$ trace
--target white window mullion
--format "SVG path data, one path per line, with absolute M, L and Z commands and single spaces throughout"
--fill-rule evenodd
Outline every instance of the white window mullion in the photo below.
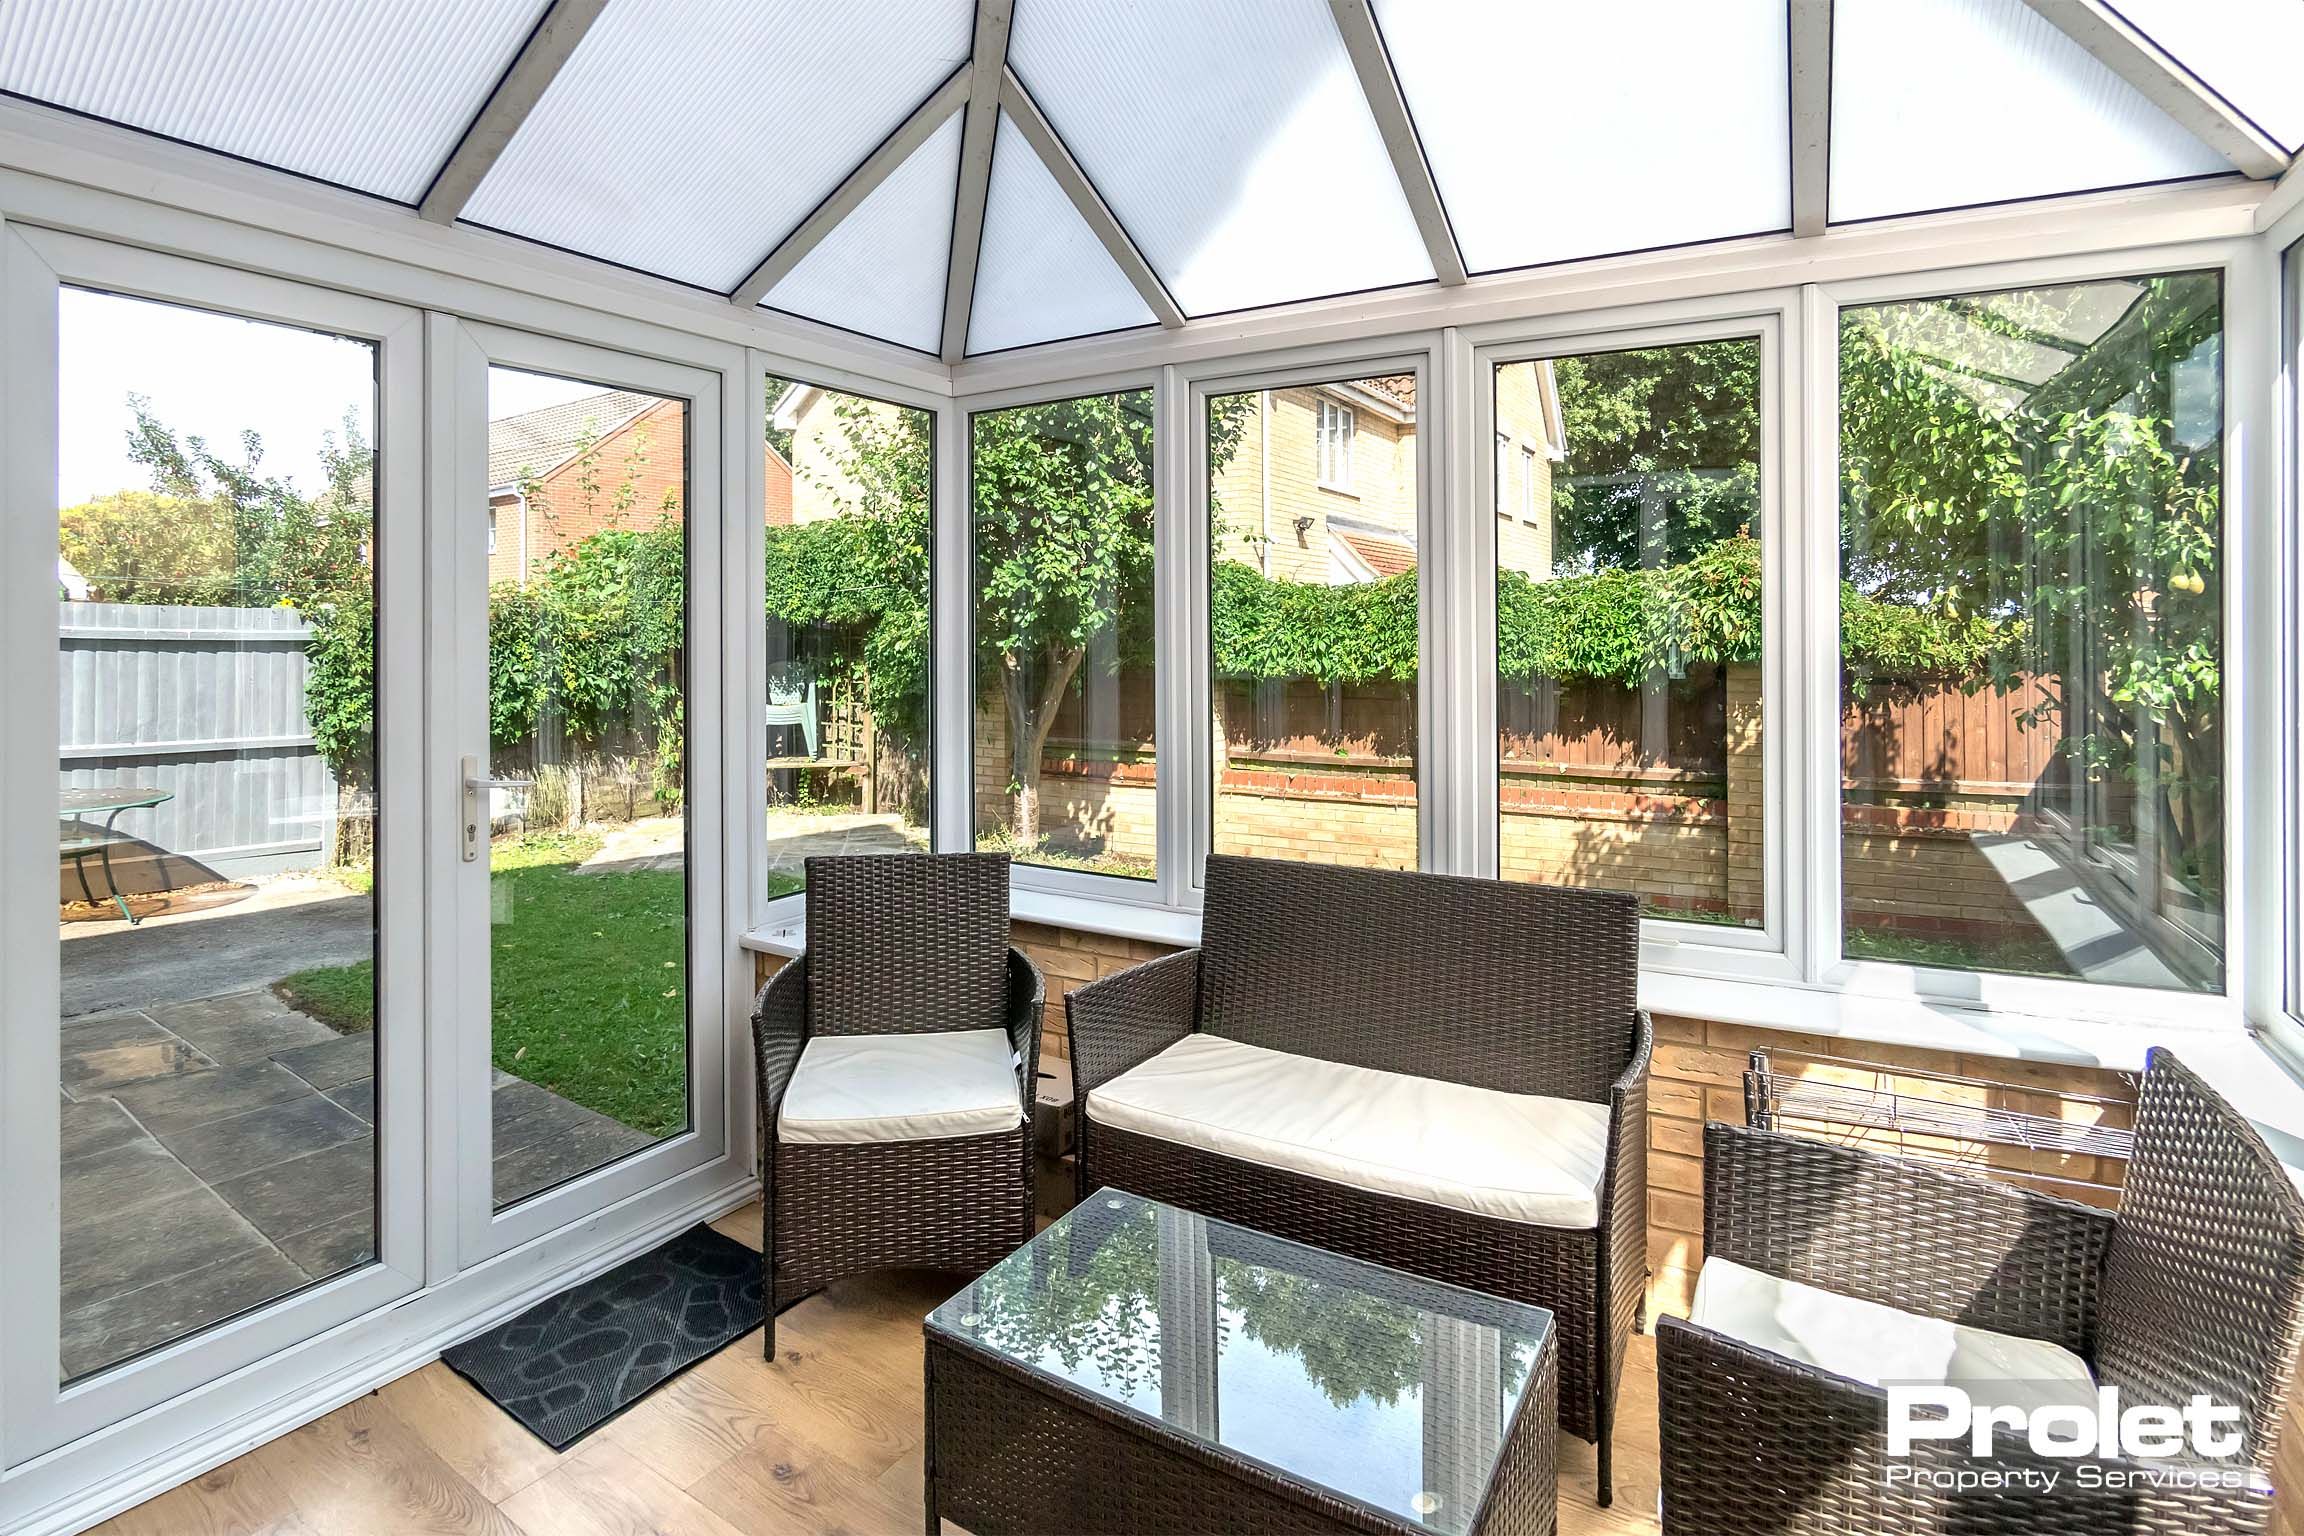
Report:
M 931 847 L 938 852 L 965 851 L 974 846 L 974 782 L 973 502 L 970 483 L 969 414 L 957 401 L 946 401 L 934 407 L 934 446 L 931 625 L 934 664 L 931 669 Z
M 1795 690 L 1791 709 L 1774 712 L 1798 753 L 1780 822 L 1798 816 L 1805 839 L 1796 863 L 1787 858 L 1786 915 L 1793 960 L 1804 980 L 1814 983 L 1839 962 L 1841 953 L 1841 779 L 1838 476 L 1838 310 L 1829 295 L 1813 284 L 1802 289 L 1795 338 L 1785 375 L 1786 419 L 1798 412 L 1798 431 L 1784 438 L 1788 455 L 1787 494 L 1792 498 L 1783 568 L 1791 604 L 1785 683 Z
M 1156 809 L 1157 885 L 1164 905 L 1195 906 L 1210 829 L 1210 668 L 1206 624 L 1208 551 L 1195 515 L 1206 473 L 1204 424 L 1196 419 L 1192 391 L 1175 366 L 1162 369 L 1154 393 L 1154 678 L 1157 764 Z
M 1497 725 L 1495 568 L 1499 487 L 1484 466 L 1481 445 L 1492 442 L 1496 432 L 1493 394 L 1470 341 L 1457 329 L 1444 331 L 1436 355 L 1437 422 L 1429 442 L 1436 480 L 1430 491 L 1435 517 L 1447 526 L 1447 671 L 1431 691 L 1443 694 L 1451 709 L 1440 740 L 1434 742 L 1435 778 L 1431 796 L 1452 861 L 1435 867 L 1462 874 L 1495 878 L 1499 865 L 1498 790 L 1494 768 Z

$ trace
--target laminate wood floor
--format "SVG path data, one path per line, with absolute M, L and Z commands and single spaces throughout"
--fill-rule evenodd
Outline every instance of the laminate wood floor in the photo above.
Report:
M 951 1277 L 899 1272 L 844 1283 L 791 1309 L 779 1322 L 780 1359 L 764 1363 L 755 1331 L 670 1383 L 563 1455 L 551 1451 L 437 1361 L 96 1528 L 107 1536 L 412 1536 L 416 1533 L 483 1533 L 487 1536 L 915 1536 L 921 1527 L 921 1317 L 956 1286 Z M 1633 1340 L 1617 1423 L 1617 1500 L 1606 1512 L 1593 1506 L 1593 1448 L 1562 1437 L 1561 1536 L 1646 1536 L 1657 1531 L 1656 1421 L 1652 1340 Z M 761 1214 L 755 1204 L 715 1224 L 730 1236 L 758 1246 Z

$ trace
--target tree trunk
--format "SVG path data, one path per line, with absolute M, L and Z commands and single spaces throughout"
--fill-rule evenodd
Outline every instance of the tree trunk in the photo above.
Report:
M 1007 719 L 1013 806 L 1011 836 L 1019 851 L 1036 849 L 1041 839 L 1041 766 L 1045 745 L 1059 705 L 1079 666 L 1085 648 L 1071 647 L 1049 653 L 1042 687 L 1034 690 L 1030 674 L 1018 656 L 1003 657 L 1003 693 Z

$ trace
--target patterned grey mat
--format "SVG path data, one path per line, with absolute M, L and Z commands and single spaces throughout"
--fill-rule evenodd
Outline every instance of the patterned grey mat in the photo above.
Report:
M 761 1324 L 761 1255 L 705 1226 L 699 1226 L 630 1261 L 535 1305 L 511 1320 L 446 1351 L 444 1361 L 555 1450 L 564 1449 L 674 1375 Z

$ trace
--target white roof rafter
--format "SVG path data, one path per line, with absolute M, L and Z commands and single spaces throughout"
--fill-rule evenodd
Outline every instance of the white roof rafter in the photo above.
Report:
M 2024 0 L 2025 4 L 2147 98 L 2166 115 L 2251 178 L 2268 180 L 2281 176 L 2292 160 L 2285 149 L 2168 55 L 2146 35 L 2101 0 Z
M 963 64 L 897 128 L 744 279 L 731 294 L 733 303 L 748 308 L 758 304 L 876 189 L 966 103 L 970 93 L 971 67 Z
M 419 211 L 424 220 L 447 225 L 457 218 L 606 5 L 608 0 L 553 0 L 424 196 Z
M 1013 13 L 1013 0 L 977 0 L 969 91 L 961 146 L 941 348 L 942 360 L 950 365 L 964 359 L 990 184 L 990 172 Z
M 999 103 L 1150 310 L 1164 328 L 1184 325 L 1185 315 L 1127 231 L 1114 214 L 1013 70 L 1004 70 Z
M 1792 0 L 1789 13 L 1789 63 L 1793 233 L 1797 236 L 1822 235 L 1827 229 L 1830 156 L 1832 16 L 1833 0 Z
M 1443 286 L 1458 286 L 1468 281 L 1468 270 L 1458 246 L 1433 173 L 1416 132 L 1404 94 L 1383 43 L 1370 0 L 1329 0 L 1330 8 L 1412 216 L 1424 241 L 1437 282 Z

